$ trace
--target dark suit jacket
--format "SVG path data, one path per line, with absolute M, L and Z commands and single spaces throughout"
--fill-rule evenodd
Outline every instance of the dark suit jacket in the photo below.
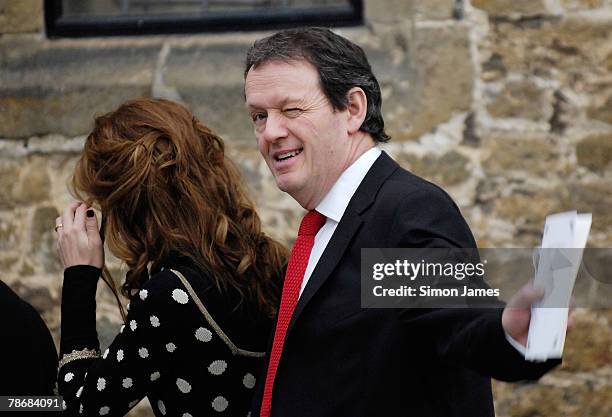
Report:
M 444 191 L 400 167 L 384 152 L 376 161 L 355 193 L 300 298 L 289 327 L 275 381 L 272 403 L 272 417 L 380 416 L 454 416 L 475 417 L 494 416 L 490 378 L 512 381 L 537 378 L 558 363 L 551 361 L 541 364 L 528 363 L 506 340 L 501 324 L 501 309 L 361 309 L 360 304 L 360 270 L 361 248 L 388 247 L 475 247 L 473 236 L 455 204 Z M 265 369 L 258 383 L 253 415 L 259 415 L 265 374 Z
M 1 367 L 3 371 L 0 380 L 0 395 L 7 396 L 46 396 L 55 395 L 54 390 L 57 373 L 58 360 L 57 351 L 51 335 L 46 325 L 36 310 L 28 303 L 20 298 L 13 290 L 0 280 L 0 316 L 2 320 L 2 341 L 0 348 Z M 23 411 L 15 414 L 23 417 L 34 416 L 53 417 L 62 414 L 61 412 L 45 411 Z M 6 413 L 0 413 L 0 415 L 11 415 L 10 411 Z

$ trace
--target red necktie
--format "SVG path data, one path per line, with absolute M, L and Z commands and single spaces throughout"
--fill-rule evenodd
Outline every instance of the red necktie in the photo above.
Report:
M 297 238 L 291 251 L 283 287 L 276 328 L 265 383 L 260 417 L 269 417 L 271 412 L 271 404 L 274 381 L 282 352 L 286 334 L 290 320 L 297 304 L 299 292 L 304 275 L 314 243 L 315 236 L 326 221 L 326 217 L 314 210 L 305 215 L 301 222 Z

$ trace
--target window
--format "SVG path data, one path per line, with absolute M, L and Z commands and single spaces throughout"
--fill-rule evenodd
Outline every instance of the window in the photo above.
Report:
M 45 0 L 45 16 L 47 32 L 50 37 L 67 37 L 123 35 L 166 33 L 191 33 L 211 31 L 267 29 L 289 27 L 304 25 L 324 25 L 343 26 L 360 24 L 362 20 L 362 0 Z

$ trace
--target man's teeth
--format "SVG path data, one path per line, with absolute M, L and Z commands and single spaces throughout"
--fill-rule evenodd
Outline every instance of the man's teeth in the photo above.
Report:
M 284 160 L 297 155 L 302 152 L 300 151 L 302 150 L 296 150 L 294 151 L 288 152 L 277 156 L 277 160 Z

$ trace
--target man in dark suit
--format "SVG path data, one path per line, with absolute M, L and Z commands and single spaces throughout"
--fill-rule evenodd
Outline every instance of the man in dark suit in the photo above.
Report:
M 537 364 L 525 361 L 519 350 L 525 345 L 529 322 L 529 306 L 542 292 L 525 286 L 506 309 L 372 309 L 360 308 L 360 281 L 361 249 L 378 247 L 473 248 L 476 242 L 455 204 L 443 190 L 403 169 L 375 144 L 389 140 L 384 131 L 380 90 L 362 48 L 324 28 L 289 29 L 256 42 L 248 53 L 245 74 L 245 93 L 247 108 L 253 122 L 258 146 L 280 189 L 288 193 L 310 213 L 303 220 L 288 265 L 275 333 L 266 362 L 267 366 L 258 383 L 253 416 L 456 416 L 477 417 L 494 415 L 490 377 L 511 381 L 537 378 L 558 363 L 553 361 Z

